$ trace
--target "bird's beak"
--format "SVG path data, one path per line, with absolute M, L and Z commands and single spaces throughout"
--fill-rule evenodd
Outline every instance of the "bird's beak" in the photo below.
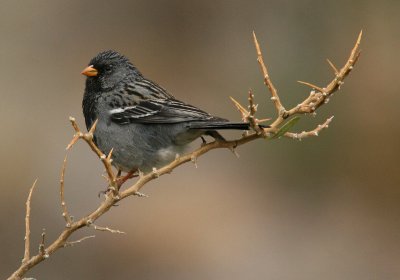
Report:
M 93 65 L 91 65 L 87 67 L 80 73 L 82 74 L 89 77 L 97 76 L 98 74 L 98 70 L 93 67 Z

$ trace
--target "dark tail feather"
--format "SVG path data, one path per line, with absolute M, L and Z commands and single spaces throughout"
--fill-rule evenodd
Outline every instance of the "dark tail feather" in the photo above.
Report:
M 233 130 L 247 130 L 251 129 L 249 123 L 243 123 L 223 122 L 193 122 L 189 124 L 189 128 L 194 129 L 218 130 L 232 129 Z M 266 126 L 260 125 L 260 127 L 265 128 L 269 126 Z

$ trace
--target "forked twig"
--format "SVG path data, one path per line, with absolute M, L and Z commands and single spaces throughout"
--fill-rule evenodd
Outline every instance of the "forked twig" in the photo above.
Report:
M 110 186 L 113 187 L 116 192 L 118 190 L 116 182 L 116 176 L 112 168 L 112 161 L 111 157 L 112 153 L 112 149 L 107 157 L 96 145 L 93 140 L 93 135 L 97 125 L 98 121 L 97 119 L 87 133 L 82 133 L 76 122 L 75 118 L 71 117 L 69 119 L 76 133 L 70 143 L 68 144 L 67 149 L 68 150 L 76 143 L 78 139 L 83 139 L 89 146 L 95 154 L 99 157 L 103 164 L 106 170 L 109 180 Z

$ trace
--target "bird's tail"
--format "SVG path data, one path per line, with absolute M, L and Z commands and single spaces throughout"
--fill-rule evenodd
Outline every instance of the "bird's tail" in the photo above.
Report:
M 249 130 L 250 128 L 250 124 L 241 122 L 242 123 L 226 122 L 220 121 L 222 122 L 193 122 L 189 124 L 189 128 L 191 129 L 195 129 L 216 130 L 225 130 L 229 129 L 236 130 Z M 266 126 L 260 125 L 260 127 L 265 128 L 270 126 Z

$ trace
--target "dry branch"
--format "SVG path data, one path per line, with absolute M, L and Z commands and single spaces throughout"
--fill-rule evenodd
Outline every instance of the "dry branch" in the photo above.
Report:
M 60 194 L 62 211 L 62 215 L 64 218 L 66 223 L 66 227 L 68 227 L 71 225 L 72 221 L 72 219 L 68 212 L 67 207 L 65 200 L 64 194 L 65 184 L 65 172 L 67 160 L 67 154 L 64 159 L 61 173 L 60 184 Z
M 108 227 L 103 227 L 92 224 L 92 225 L 95 230 L 102 231 L 106 231 L 112 233 L 123 234 L 127 234 L 124 232 L 116 229 L 112 229 Z
M 300 133 L 296 133 L 288 132 L 283 135 L 286 137 L 292 138 L 294 139 L 301 140 L 304 138 L 315 136 L 318 136 L 321 130 L 328 128 L 329 125 L 333 118 L 333 116 L 329 118 L 322 124 L 318 125 L 315 129 L 308 131 L 303 131 Z
M 66 242 L 64 245 L 64 247 L 71 247 L 78 243 L 80 243 L 86 240 L 91 238 L 95 238 L 95 235 L 89 235 L 91 236 L 86 236 L 77 240 L 73 241 Z
M 261 50 L 255 33 L 253 30 L 253 37 L 256 50 L 257 54 L 257 60 L 259 63 L 261 70 L 263 74 L 264 80 L 265 85 L 267 86 L 272 96 L 271 99 L 273 101 L 277 111 L 279 115 L 285 115 L 285 109 L 282 104 L 279 96 L 276 89 L 271 80 L 266 66 L 264 62 Z
M 25 263 L 29 260 L 30 256 L 30 222 L 31 202 L 31 198 L 37 182 L 37 179 L 36 179 L 30 189 L 29 194 L 27 198 L 26 205 L 25 227 L 25 242 L 24 257 L 21 263 Z
M 227 148 L 233 151 L 237 147 L 259 138 L 272 139 L 282 136 L 297 139 L 313 136 L 317 136 L 322 129 L 327 128 L 333 117 L 327 119 L 324 123 L 307 132 L 294 133 L 285 129 L 291 129 L 290 123 L 294 118 L 286 122 L 284 121 L 291 116 L 313 113 L 321 106 L 327 102 L 332 94 L 339 89 L 347 75 L 351 72 L 359 57 L 360 53 L 359 49 L 362 33 L 361 32 L 344 66 L 339 70 L 328 60 L 329 65 L 334 69 L 335 77 L 327 86 L 321 87 L 305 82 L 300 82 L 312 88 L 309 96 L 296 106 L 287 111 L 283 105 L 268 73 L 255 33 L 253 33 L 253 37 L 257 54 L 257 60 L 260 66 L 264 81 L 271 94 L 271 98 L 278 113 L 274 121 L 268 127 L 262 128 L 257 124 L 266 120 L 258 120 L 255 116 L 257 109 L 253 93 L 249 92 L 248 100 L 249 104 L 248 110 L 233 98 L 231 98 L 241 114 L 243 120 L 250 123 L 253 131 L 248 133 L 237 139 L 228 141 L 217 141 L 206 143 L 191 153 L 181 156 L 177 156 L 175 160 L 163 167 L 146 174 L 139 173 L 139 177 L 135 183 L 121 192 L 117 183 L 117 177 L 112 168 L 112 151 L 106 156 L 95 144 L 93 140 L 93 134 L 96 128 L 97 120 L 87 134 L 81 131 L 74 118 L 70 117 L 70 121 L 75 133 L 67 148 L 68 151 L 79 139 L 84 140 L 101 161 L 107 173 L 107 179 L 109 183 L 109 191 L 105 193 L 105 199 L 94 211 L 78 220 L 73 221 L 67 210 L 64 197 L 64 182 L 66 163 L 66 157 L 61 171 L 60 192 L 62 211 L 62 215 L 66 221 L 67 225 L 56 239 L 49 245 L 45 247 L 45 232 L 42 233 L 42 241 L 39 246 L 40 250 L 38 254 L 31 256 L 29 248 L 30 230 L 29 220 L 30 210 L 30 201 L 36 181 L 31 188 L 27 201 L 25 248 L 24 258 L 21 265 L 8 279 L 19 280 L 25 273 L 61 248 L 74 245 L 94 236 L 88 236 L 75 241 L 68 241 L 69 237 L 80 228 L 89 226 L 97 230 L 115 233 L 123 233 L 123 232 L 105 227 L 95 226 L 93 223 L 119 201 L 133 195 L 144 196 L 138 191 L 149 182 L 165 174 L 171 173 L 175 168 L 187 162 L 192 162 L 196 164 L 198 157 L 212 150 L 220 148 Z

